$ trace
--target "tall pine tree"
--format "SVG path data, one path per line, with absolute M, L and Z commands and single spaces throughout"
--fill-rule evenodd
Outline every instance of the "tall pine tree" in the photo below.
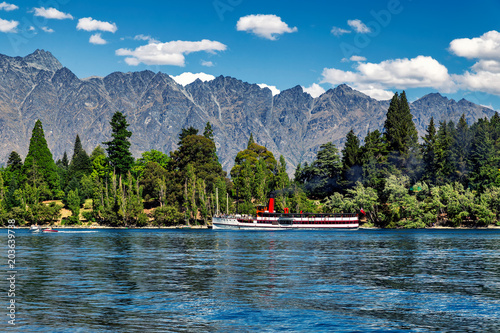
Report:
M 399 97 L 397 93 L 392 98 L 387 114 L 387 118 L 384 125 L 386 138 L 390 150 L 397 153 L 402 156 L 408 155 L 411 149 L 416 147 L 418 140 L 418 132 L 417 132 L 406 96 L 404 91 Z
M 78 134 L 75 140 L 73 157 L 69 166 L 69 171 L 70 175 L 80 181 L 83 175 L 88 175 L 92 172 L 92 168 L 90 159 L 88 155 L 83 148 Z
M 30 141 L 29 149 L 23 168 L 23 173 L 28 176 L 27 182 L 31 180 L 35 183 L 41 182 L 46 183 L 51 191 L 59 190 L 59 178 L 54 160 L 51 152 L 48 147 L 45 137 L 41 121 L 37 120 L 34 127 Z
M 452 148 L 453 140 L 452 128 L 444 121 L 440 123 L 437 133 L 435 149 L 436 155 L 436 175 L 438 184 L 443 184 L 449 181 L 450 177 L 454 177 L 455 173 L 455 168 L 453 162 Z
M 352 128 L 348 133 L 346 137 L 346 142 L 344 147 L 342 151 L 342 174 L 344 181 L 345 185 L 349 187 L 353 185 L 360 179 L 362 174 L 361 167 L 361 156 L 360 141 L 354 133 Z
M 455 166 L 458 180 L 459 179 L 463 184 L 469 172 L 468 164 L 469 165 L 470 154 L 472 139 L 469 127 L 465 118 L 465 114 L 462 114 L 461 118 L 460 118 L 455 130 L 454 139 L 452 147 L 453 154 L 455 162 Z
M 111 122 L 112 134 L 113 140 L 102 143 L 108 147 L 106 149 L 111 166 L 115 169 L 117 174 L 124 175 L 131 169 L 134 160 L 130 151 L 130 145 L 131 147 L 130 138 L 133 133 L 127 130 L 129 125 L 126 120 L 126 117 L 120 112 L 116 112 L 113 116 Z
M 207 123 L 204 130 L 203 135 L 205 137 L 210 140 L 214 141 L 214 137 L 212 125 L 211 126 L 210 122 L 207 122 Z
M 481 191 L 492 182 L 494 177 L 497 175 L 498 169 L 493 165 L 494 149 L 493 143 L 490 137 L 489 128 L 489 123 L 487 119 L 479 119 L 473 128 L 473 138 L 471 148 L 471 156 L 470 160 L 471 166 L 471 170 L 470 179 L 473 186 Z
M 435 124 L 432 116 L 430 122 L 427 128 L 427 134 L 423 138 L 424 142 L 422 146 L 424 166 L 424 173 L 423 178 L 429 181 L 434 185 L 436 178 L 437 167 L 436 152 L 436 142 L 437 138 Z
M 187 128 L 183 128 L 179 134 L 179 140 L 178 144 L 179 146 L 181 145 L 184 138 L 191 135 L 197 135 L 198 133 L 198 129 L 197 129 L 192 126 L 191 126 Z
M 387 114 L 387 118 L 384 125 L 385 131 L 385 137 L 389 146 L 391 157 L 390 161 L 400 170 L 406 173 L 413 178 L 417 178 L 419 171 L 419 158 L 420 160 L 418 145 L 418 135 L 404 90 L 400 96 L 396 93 L 392 99 Z

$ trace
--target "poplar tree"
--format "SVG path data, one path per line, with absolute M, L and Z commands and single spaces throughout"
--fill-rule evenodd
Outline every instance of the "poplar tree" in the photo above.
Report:
M 131 147 L 130 138 L 133 133 L 127 130 L 129 125 L 126 120 L 126 117 L 120 112 L 115 112 L 110 123 L 112 128 L 112 140 L 102 143 L 108 147 L 106 149 L 111 166 L 115 169 L 117 174 L 122 175 L 126 174 L 131 168 L 134 160 L 130 151 L 130 145 Z

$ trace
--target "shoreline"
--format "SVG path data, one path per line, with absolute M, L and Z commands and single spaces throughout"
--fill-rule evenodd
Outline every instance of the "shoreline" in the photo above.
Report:
M 127 227 L 121 227 L 99 226 L 83 226 L 79 225 L 73 226 L 42 226 L 44 225 L 38 227 L 41 229 L 43 229 L 51 227 L 53 229 L 121 229 L 125 230 L 130 229 L 211 229 L 207 226 L 168 226 L 170 227 L 164 226 L 159 226 L 133 227 L 135 226 Z M 30 226 L 18 226 L 14 229 L 30 229 Z M 0 229 L 13 229 L 7 227 L 0 227 Z
M 181 226 L 157 226 L 135 227 L 134 226 L 128 227 L 114 227 L 97 225 L 91 226 L 84 226 L 79 225 L 75 226 L 50 226 L 54 229 L 115 229 L 119 230 L 136 229 L 144 229 L 148 230 L 163 229 L 169 229 L 204 230 L 208 230 L 212 228 L 206 224 L 206 226 L 202 225 L 188 226 L 185 225 Z M 486 227 L 447 227 L 443 226 L 420 228 L 412 228 L 408 229 L 369 227 L 359 227 L 358 230 L 500 230 L 500 226 L 491 225 Z M 14 229 L 30 229 L 30 226 L 19 226 Z M 42 229 L 51 227 L 49 226 L 38 226 Z M 0 229 L 12 229 L 7 227 L 0 227 Z

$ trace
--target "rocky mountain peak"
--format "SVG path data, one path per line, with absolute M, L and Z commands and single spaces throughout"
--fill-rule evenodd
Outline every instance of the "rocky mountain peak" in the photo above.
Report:
M 41 70 L 45 70 L 55 72 L 63 67 L 61 63 L 48 51 L 38 49 L 31 54 L 24 57 L 23 60 L 29 65 L 36 68 Z
M 312 161 L 321 144 L 331 141 L 341 150 L 347 132 L 352 128 L 362 140 L 369 131 L 382 128 L 390 101 L 377 101 L 343 83 L 314 99 L 299 86 L 285 90 L 273 97 L 270 90 L 229 76 L 220 76 L 209 82 L 196 81 L 184 87 L 178 84 L 167 74 L 148 71 L 110 74 L 106 77 L 81 80 L 70 70 L 63 67 L 51 53 L 43 50 L 38 50 L 25 57 L 12 57 L 0 55 L 0 165 L 5 162 L 10 152 L 14 150 L 26 157 L 32 129 L 37 118 L 42 121 L 49 146 L 56 159 L 72 149 L 75 137 L 78 133 L 88 154 L 99 144 L 110 139 L 110 120 L 114 112 L 119 111 L 125 114 L 133 132 L 131 151 L 138 158 L 142 152 L 154 149 L 168 153 L 177 148 L 178 135 L 182 128 L 192 126 L 202 130 L 208 120 L 213 126 L 218 155 L 225 170 L 230 171 L 238 151 L 245 148 L 251 132 L 259 144 L 265 145 L 277 158 L 282 154 L 287 162 L 288 170 L 291 174 L 297 164 Z M 431 116 L 436 120 L 457 121 L 463 112 L 469 122 L 494 115 L 493 110 L 463 100 L 458 103 L 439 94 L 430 94 L 411 104 L 412 112 L 419 134 L 424 135 Z

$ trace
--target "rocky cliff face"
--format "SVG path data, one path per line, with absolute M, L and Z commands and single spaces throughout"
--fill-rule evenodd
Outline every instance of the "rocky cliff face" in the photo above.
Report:
M 110 120 L 114 112 L 121 111 L 126 115 L 132 132 L 132 153 L 138 158 L 143 151 L 155 149 L 167 152 L 175 150 L 181 128 L 193 125 L 202 132 L 207 120 L 213 125 L 218 154 L 225 170 L 230 171 L 237 152 L 245 148 L 251 132 L 257 143 L 267 146 L 277 157 L 283 153 L 291 173 L 297 164 L 312 160 L 321 144 L 332 141 L 341 148 L 348 132 L 352 127 L 362 140 L 369 130 L 382 129 L 389 102 L 375 100 L 343 84 L 314 99 L 298 85 L 273 97 L 270 90 L 229 77 L 220 76 L 209 82 L 196 81 L 184 87 L 177 84 L 169 75 L 148 71 L 129 73 L 113 73 L 103 78 L 78 79 L 69 69 L 63 67 L 50 52 L 39 50 L 25 57 L 11 57 L 0 55 L 0 163 L 4 162 L 13 149 L 23 156 L 27 154 L 32 129 L 37 118 L 42 121 L 48 143 L 56 159 L 62 157 L 65 150 L 71 155 L 74 139 L 79 134 L 84 147 L 89 153 L 99 144 L 110 139 Z M 410 104 L 420 136 L 424 134 L 431 116 L 437 121 L 444 120 L 457 121 L 463 112 L 471 123 L 481 117 L 490 117 L 494 111 L 463 100 L 456 102 L 437 94 L 430 94 Z

